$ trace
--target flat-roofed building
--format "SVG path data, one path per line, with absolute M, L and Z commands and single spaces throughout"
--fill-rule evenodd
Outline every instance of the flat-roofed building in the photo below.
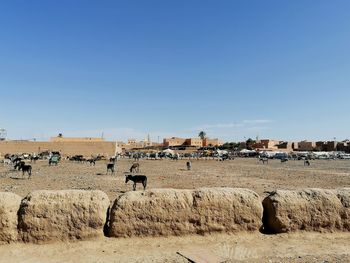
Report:
M 203 142 L 201 138 L 189 138 L 185 140 L 185 145 L 188 146 L 201 147 L 203 146 Z
M 304 140 L 306 141 L 302 141 L 298 142 L 298 149 L 296 150 L 301 151 L 313 151 L 316 147 L 316 142 L 308 141 Z
M 293 142 L 282 142 L 277 145 L 278 150 L 280 150 L 286 152 L 292 152 L 294 150 L 293 146 L 294 146 Z
M 271 151 L 278 150 L 278 145 L 280 145 L 281 141 L 275 140 L 266 139 L 262 139 L 254 143 L 252 146 L 253 149 L 262 150 L 269 150 Z
M 166 147 L 185 146 L 197 147 L 198 148 L 205 146 L 219 146 L 223 144 L 219 139 L 214 139 L 206 138 L 202 140 L 203 139 L 195 137 L 193 138 L 186 138 L 172 137 L 170 138 L 164 138 L 163 141 L 163 146 Z
M 223 142 L 222 142 L 218 139 L 217 138 L 213 139 L 208 138 L 204 138 L 203 142 L 203 146 L 219 146 L 223 145 Z
M 182 146 L 186 141 L 186 139 L 184 138 L 174 137 L 170 137 L 172 138 L 164 138 L 163 141 L 163 145 L 164 147 L 177 146 Z

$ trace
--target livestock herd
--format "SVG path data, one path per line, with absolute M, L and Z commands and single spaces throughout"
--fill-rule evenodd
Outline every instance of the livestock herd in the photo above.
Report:
M 133 160 L 133 162 L 130 168 L 125 174 L 125 182 L 132 181 L 134 182 L 133 188 L 135 191 L 136 183 L 141 183 L 145 189 L 147 185 L 147 176 L 140 174 L 140 165 L 139 160 L 143 159 L 148 160 L 160 160 L 167 159 L 175 161 L 182 160 L 187 160 L 186 163 L 187 170 L 192 170 L 192 160 L 206 160 L 213 159 L 219 161 L 233 160 L 238 157 L 247 157 L 256 158 L 260 164 L 268 164 L 270 159 L 278 159 L 281 163 L 285 163 L 290 160 L 301 160 L 304 162 L 304 166 L 311 166 L 311 160 L 316 159 L 317 155 L 311 152 L 307 153 L 277 153 L 273 154 L 266 152 L 255 153 L 251 151 L 247 155 L 247 152 L 242 153 L 238 152 L 221 150 L 213 151 L 200 151 L 189 153 L 179 153 L 168 149 L 168 150 L 156 152 L 149 152 L 131 151 L 108 158 L 102 155 L 92 155 L 88 158 L 82 155 L 65 156 L 66 161 L 85 164 L 84 163 L 95 166 L 97 161 L 104 161 L 106 164 L 106 174 L 115 175 L 117 168 L 117 161 L 122 158 Z M 1 160 L 5 166 L 10 167 L 12 171 L 22 171 L 22 179 L 27 173 L 28 179 L 32 179 L 32 165 L 36 163 L 39 160 L 47 161 L 49 166 L 57 166 L 62 160 L 61 152 L 44 152 L 37 154 L 6 154 Z
M 53 165 L 57 166 L 61 159 L 61 154 L 58 152 L 52 152 L 48 155 L 44 155 L 40 154 L 39 155 L 23 154 L 6 154 L 2 161 L 5 166 L 12 167 L 12 171 L 22 171 L 22 177 L 23 179 L 25 174 L 28 174 L 28 179 L 31 179 L 32 173 L 32 163 L 34 163 L 39 160 L 47 160 L 49 167 Z M 140 169 L 140 163 L 134 162 L 127 173 L 125 173 L 125 184 L 129 181 L 133 181 L 133 190 L 136 190 L 136 183 L 141 183 L 145 191 L 147 184 L 147 177 L 144 175 L 139 175 Z M 91 158 L 86 158 L 82 155 L 76 155 L 72 156 L 68 156 L 65 158 L 67 161 L 79 163 L 88 163 L 91 165 L 95 166 L 96 162 L 103 160 L 108 160 L 103 156 L 98 155 L 96 156 L 91 156 Z M 109 162 L 106 165 L 107 170 L 106 174 L 111 173 L 111 175 L 115 174 L 117 160 L 121 157 L 115 156 L 108 159 Z M 31 164 L 26 164 L 26 162 L 30 162 Z

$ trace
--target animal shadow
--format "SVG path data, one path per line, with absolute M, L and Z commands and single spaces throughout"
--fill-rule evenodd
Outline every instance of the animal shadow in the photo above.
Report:
M 10 179 L 19 180 L 24 180 L 28 179 L 26 178 L 22 177 L 24 178 L 18 177 L 16 177 L 10 176 Z

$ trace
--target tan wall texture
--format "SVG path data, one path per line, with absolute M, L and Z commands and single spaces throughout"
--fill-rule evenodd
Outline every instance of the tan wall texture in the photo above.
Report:
M 100 142 L 105 140 L 103 138 L 85 137 L 51 137 L 50 140 L 52 142 Z
M 95 155 L 100 154 L 106 156 L 114 156 L 116 149 L 116 143 L 104 141 L 100 142 L 43 142 L 21 141 L 0 141 L 0 154 L 3 155 L 7 153 L 13 154 L 20 153 L 38 153 L 44 151 L 60 151 L 63 156 L 70 155 L 80 154 L 86 156 Z

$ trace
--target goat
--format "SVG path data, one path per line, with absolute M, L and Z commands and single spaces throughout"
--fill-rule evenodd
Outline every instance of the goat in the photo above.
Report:
M 114 174 L 115 170 L 114 168 L 115 164 L 116 163 L 108 163 L 107 166 L 107 174 L 108 176 L 108 171 L 111 171 L 111 174 Z
M 281 158 L 281 163 L 287 162 L 289 160 L 287 158 L 283 158 L 282 160 Z
M 130 175 L 125 175 L 126 179 L 125 183 L 128 183 L 129 179 L 131 182 L 132 180 L 134 184 L 133 185 L 133 191 L 137 190 L 136 189 L 136 183 L 142 183 L 142 184 L 144 188 L 144 190 L 146 190 L 147 182 L 147 177 L 144 175 L 132 175 L 128 174 Z
M 308 160 L 304 160 L 304 166 L 310 166 L 310 161 Z
M 130 170 L 128 170 L 132 173 L 136 173 L 134 172 L 138 173 L 139 171 L 139 167 L 140 167 L 139 163 L 134 163 L 130 168 Z

